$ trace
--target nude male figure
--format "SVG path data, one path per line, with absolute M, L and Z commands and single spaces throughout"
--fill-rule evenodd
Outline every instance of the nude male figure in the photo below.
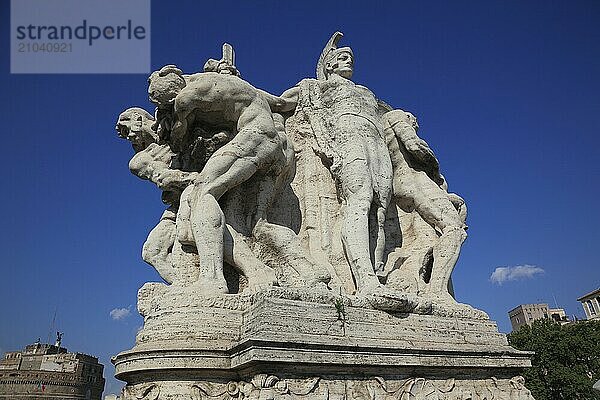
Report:
M 423 292 L 433 297 L 437 297 L 454 302 L 448 290 L 451 274 L 458 259 L 461 246 L 466 238 L 466 208 L 462 199 L 458 195 L 447 192 L 446 182 L 439 172 L 439 164 L 427 143 L 417 136 L 418 125 L 415 117 L 410 113 L 399 110 L 394 110 L 384 115 L 384 124 L 394 171 L 394 199 L 397 205 L 406 212 L 416 211 L 422 218 L 438 232 L 439 238 L 433 246 L 433 264 L 428 284 Z
M 227 286 L 223 274 L 223 243 L 226 226 L 224 214 L 218 202 L 226 192 L 251 178 L 256 174 L 278 174 L 288 162 L 282 140 L 276 128 L 271 110 L 271 104 L 283 108 L 285 104 L 281 99 L 259 90 L 235 75 L 207 72 L 194 75 L 175 97 L 171 137 L 183 137 L 194 122 L 216 123 L 230 125 L 235 134 L 231 140 L 212 155 L 198 176 L 189 197 L 191 231 L 200 257 L 200 278 L 197 283 L 198 290 L 213 293 L 227 293 Z
M 163 192 L 163 202 L 170 204 L 161 217 L 159 222 L 151 231 L 142 249 L 142 259 L 154 267 L 163 279 L 170 284 L 188 285 L 202 278 L 197 270 L 198 256 L 195 251 L 183 250 L 181 240 L 182 232 L 189 232 L 189 219 L 184 221 L 180 217 L 182 213 L 189 216 L 189 197 L 194 188 L 194 183 L 199 174 L 198 172 L 187 172 L 172 168 L 171 164 L 175 155 L 166 143 L 159 146 L 157 134 L 152 128 L 155 119 L 143 109 L 134 107 L 126 110 L 120 114 L 116 127 L 120 137 L 128 139 L 136 152 L 129 164 L 131 172 L 142 179 L 149 180 L 156 184 Z M 228 225 L 223 250 L 225 261 L 237 267 L 247 278 L 249 288 L 255 289 L 276 283 L 274 272 L 256 258 L 239 233 Z
M 173 261 L 173 253 L 176 235 L 175 221 L 182 191 L 193 181 L 197 173 L 169 169 L 174 154 L 166 144 L 158 145 L 158 135 L 151 129 L 155 119 L 146 111 L 140 108 L 134 107 L 126 110 L 119 115 L 116 128 L 120 137 L 124 138 L 130 141 L 136 153 L 129 163 L 129 168 L 133 174 L 142 179 L 149 180 L 156 184 L 162 191 L 163 202 L 170 205 L 161 217 L 159 222 L 151 231 L 142 248 L 142 257 L 145 262 L 154 267 L 162 278 L 169 284 L 173 283 L 181 277 L 174 268 Z M 179 254 L 180 258 L 184 254 Z

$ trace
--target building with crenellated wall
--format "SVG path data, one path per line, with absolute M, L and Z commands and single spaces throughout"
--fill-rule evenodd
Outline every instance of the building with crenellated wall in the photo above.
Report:
M 37 343 L 26 346 L 24 350 L 7 352 L 4 359 L 0 360 L 0 399 L 7 399 L 36 400 L 54 398 L 62 400 L 101 400 L 105 382 L 103 375 L 103 365 L 99 363 L 96 357 L 80 353 L 69 353 L 67 349 L 58 345 Z

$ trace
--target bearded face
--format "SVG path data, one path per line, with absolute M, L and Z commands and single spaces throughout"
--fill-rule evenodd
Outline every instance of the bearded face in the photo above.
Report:
M 119 137 L 129 140 L 136 151 L 142 150 L 152 143 L 156 142 L 157 138 L 156 134 L 152 129 L 152 125 L 155 119 L 147 112 L 140 108 L 134 107 L 126 110 L 120 114 L 116 126 Z

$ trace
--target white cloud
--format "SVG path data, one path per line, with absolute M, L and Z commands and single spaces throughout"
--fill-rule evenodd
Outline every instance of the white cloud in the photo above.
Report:
M 496 283 L 500 285 L 506 282 L 520 280 L 529 279 L 533 278 L 536 274 L 543 274 L 545 271 L 541 268 L 536 266 L 530 265 L 517 265 L 519 266 L 507 267 L 497 267 L 491 275 L 489 279 L 492 283 Z
M 131 314 L 131 306 L 130 306 L 126 308 L 116 308 L 110 311 L 110 317 L 114 320 L 122 320 L 130 316 Z

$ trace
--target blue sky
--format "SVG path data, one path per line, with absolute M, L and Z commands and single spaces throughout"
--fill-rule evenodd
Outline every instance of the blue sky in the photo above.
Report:
M 465 197 L 469 208 L 469 234 L 453 277 L 458 299 L 487 311 L 505 333 L 511 329 L 506 312 L 520 303 L 556 302 L 571 315 L 583 316 L 577 297 L 600 286 L 597 252 L 599 247 L 600 107 L 600 3 L 592 1 L 549 1 L 309 2 L 152 2 L 152 69 L 172 62 L 187 72 L 199 71 L 208 57 L 219 57 L 223 41 L 234 45 L 238 67 L 247 81 L 277 95 L 305 77 L 313 77 L 316 61 L 325 42 L 336 29 L 346 33 L 342 43 L 353 47 L 356 58 L 355 82 L 365 85 L 388 104 L 414 113 L 419 119 L 420 133 L 436 152 L 451 189 Z M 115 135 L 115 119 L 124 108 L 135 105 L 151 110 L 146 93 L 146 75 L 9 75 L 9 9 L 7 0 L 0 7 L 0 89 L 0 106 L 5 143 L 0 162 L 4 185 L 0 203 L 3 213 L 0 246 L 3 283 L 0 292 L 0 352 L 18 349 L 40 337 L 46 341 L 56 309 L 55 328 L 65 332 L 63 343 L 71 350 L 97 355 L 105 365 L 106 393 L 116 392 L 121 385 L 114 379 L 110 356 L 131 347 L 141 319 L 135 311 L 136 291 L 145 282 L 159 279 L 154 271 L 140 259 L 141 245 L 164 209 L 157 188 L 129 174 L 127 163 L 133 153 L 130 146 Z M 545 272 L 500 284 L 489 281 L 496 267 L 536 266 Z M 118 313 L 124 318 L 112 319 L 111 309 L 129 309 Z

